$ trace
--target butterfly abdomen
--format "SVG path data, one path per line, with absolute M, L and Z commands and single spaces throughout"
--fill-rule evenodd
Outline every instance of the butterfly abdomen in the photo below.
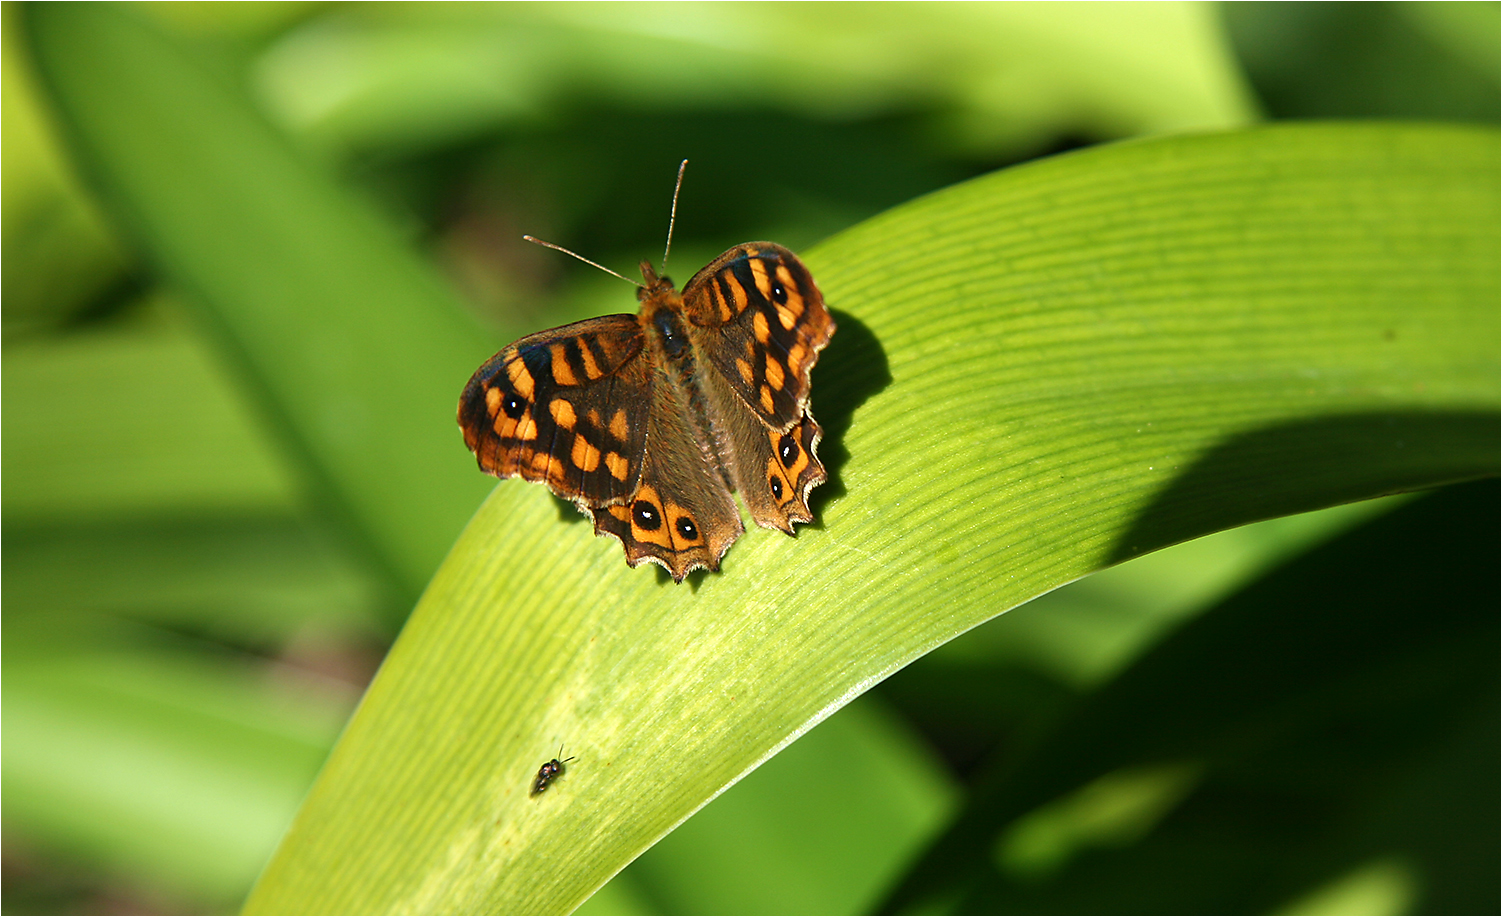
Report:
M 682 319 L 682 304 L 676 291 L 669 287 L 656 291 L 644 304 L 645 327 L 650 349 L 656 348 L 660 355 L 655 364 L 664 370 L 655 384 L 667 389 L 655 396 L 664 409 L 680 416 L 689 428 L 699 452 L 698 460 L 717 473 L 728 489 L 734 490 L 734 483 L 727 467 L 731 453 L 726 450 L 723 436 L 714 421 L 714 409 L 706 398 L 701 379 L 699 355 L 694 348 L 692 338 Z M 672 448 L 666 443 L 661 443 L 659 450 Z M 692 457 L 682 456 L 685 461 Z

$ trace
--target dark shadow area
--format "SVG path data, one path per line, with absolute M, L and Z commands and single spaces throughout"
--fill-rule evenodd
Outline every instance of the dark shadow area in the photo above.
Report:
M 818 525 L 829 499 L 846 494 L 841 473 L 850 455 L 843 442 L 857 409 L 874 395 L 886 388 L 892 381 L 885 349 L 870 328 L 849 312 L 831 308 L 831 312 L 837 324 L 837 330 L 811 374 L 811 408 L 824 433 L 817 452 L 827 471 L 828 481 L 811 492 L 810 503 Z
M 1180 542 L 1239 525 L 1382 495 L 1433 487 L 1437 481 L 1463 481 L 1496 472 L 1500 447 L 1498 414 L 1479 412 L 1396 412 L 1322 418 L 1269 428 L 1237 436 L 1203 456 L 1153 500 L 1111 554 L 1108 563 L 1117 563 Z
M 1081 693 L 1052 674 L 1039 672 L 1013 660 L 977 659 L 958 660 L 938 653 L 922 656 L 871 690 L 905 717 L 963 782 L 975 781 L 998 756 L 1015 754 L 1049 729 L 1080 702 Z
M 1499 769 L 1499 484 L 1491 480 L 1447 487 L 1419 498 L 1280 567 L 1181 628 L 1079 706 L 1031 751 L 1000 756 L 957 821 L 918 861 L 880 910 L 887 913 L 1040 914 L 1267 914 L 1379 860 L 1402 864 L 1416 898 L 1393 906 L 1409 913 L 1497 913 L 1500 903 Z M 1056 861 L 1027 871 L 996 856 L 1015 820 L 1114 771 L 1186 763 L 1196 776 L 1183 798 L 1130 839 L 1077 844 Z
M 470 211 L 503 215 L 514 230 L 547 238 L 618 269 L 617 258 L 630 270 L 640 258 L 660 259 L 677 164 L 688 158 L 673 248 L 715 250 L 750 239 L 749 228 L 760 227 L 795 233 L 775 240 L 797 251 L 887 208 L 1007 164 L 955 157 L 920 141 L 932 128 L 932 114 L 901 112 L 852 121 L 823 120 L 771 109 L 637 110 L 581 104 L 563 106 L 554 116 L 502 136 L 481 136 L 470 144 L 404 160 L 368 159 L 354 167 L 359 177 L 441 226 Z M 667 273 L 682 282 L 700 267 L 675 257 Z M 555 262 L 548 273 L 567 278 L 571 269 Z
M 582 512 L 576 504 L 569 500 L 554 494 L 550 490 L 549 495 L 554 503 L 560 522 L 573 523 L 588 522 L 592 518 L 587 514 Z

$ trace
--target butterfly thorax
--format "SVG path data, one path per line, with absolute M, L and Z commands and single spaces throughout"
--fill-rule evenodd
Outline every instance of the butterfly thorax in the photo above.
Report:
M 647 284 L 638 292 L 643 306 L 639 317 L 647 347 L 659 355 L 653 364 L 659 369 L 654 375 L 654 385 L 672 390 L 661 394 L 661 405 L 670 406 L 691 429 L 694 442 L 706 464 L 717 472 L 730 489 L 735 490 L 726 465 L 725 433 L 718 428 L 700 381 L 695 349 L 685 320 L 682 297 L 667 277 L 657 277 L 649 264 L 643 262 L 642 269 Z
M 692 361 L 689 351 L 690 345 L 689 339 L 679 314 L 671 308 L 662 308 L 653 312 L 649 324 L 650 330 L 657 335 L 657 339 L 667 357 L 676 361 Z
M 686 358 L 689 352 L 690 342 L 682 321 L 684 301 L 669 277 L 658 277 L 650 262 L 642 261 L 640 267 L 645 282 L 638 290 L 638 298 L 642 305 L 640 313 L 645 334 L 656 337 L 666 356 L 676 361 Z

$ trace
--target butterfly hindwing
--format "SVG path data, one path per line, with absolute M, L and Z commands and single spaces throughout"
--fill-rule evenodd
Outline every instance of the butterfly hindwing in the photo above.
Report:
M 652 384 L 651 370 L 643 356 L 643 336 L 636 315 L 614 315 L 591 319 L 525 337 L 497 353 L 473 375 L 461 398 L 458 419 L 468 446 L 475 453 L 481 469 L 493 475 L 546 482 L 553 492 L 588 508 L 626 500 L 636 488 L 640 478 Z
M 684 289 L 683 302 L 697 353 L 712 364 L 745 404 L 770 428 L 786 432 L 805 415 L 810 387 L 809 373 L 836 327 L 809 272 L 790 251 L 774 243 L 758 242 L 733 247 L 693 277 Z
M 708 463 L 688 420 L 689 410 L 678 390 L 665 385 L 654 387 L 654 404 L 648 419 L 647 447 L 639 486 L 626 502 L 593 510 L 596 531 L 611 534 L 623 543 L 628 563 L 634 567 L 647 559 L 663 565 L 678 582 L 693 568 L 719 569 L 721 558 L 744 530 L 735 501 L 717 466 Z
M 721 437 L 720 453 L 736 490 L 741 492 L 754 520 L 762 527 L 778 529 L 792 535 L 795 523 L 812 523 L 813 517 L 806 498 L 811 489 L 826 480 L 826 473 L 815 452 L 823 431 L 807 410 L 787 431 L 777 431 L 748 409 L 726 380 L 716 374 L 707 374 L 700 377 L 701 392 L 716 418 Z

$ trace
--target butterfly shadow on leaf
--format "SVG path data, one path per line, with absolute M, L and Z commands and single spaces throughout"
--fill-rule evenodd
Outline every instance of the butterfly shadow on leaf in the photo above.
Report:
M 816 414 L 824 431 L 818 452 L 829 479 L 811 493 L 810 501 L 817 527 L 823 527 L 823 511 L 829 500 L 845 494 L 842 471 L 850 455 L 843 442 L 857 409 L 871 397 L 886 388 L 892 381 L 885 350 L 871 329 L 853 315 L 842 310 L 830 309 L 838 328 L 811 374 L 811 410 Z

